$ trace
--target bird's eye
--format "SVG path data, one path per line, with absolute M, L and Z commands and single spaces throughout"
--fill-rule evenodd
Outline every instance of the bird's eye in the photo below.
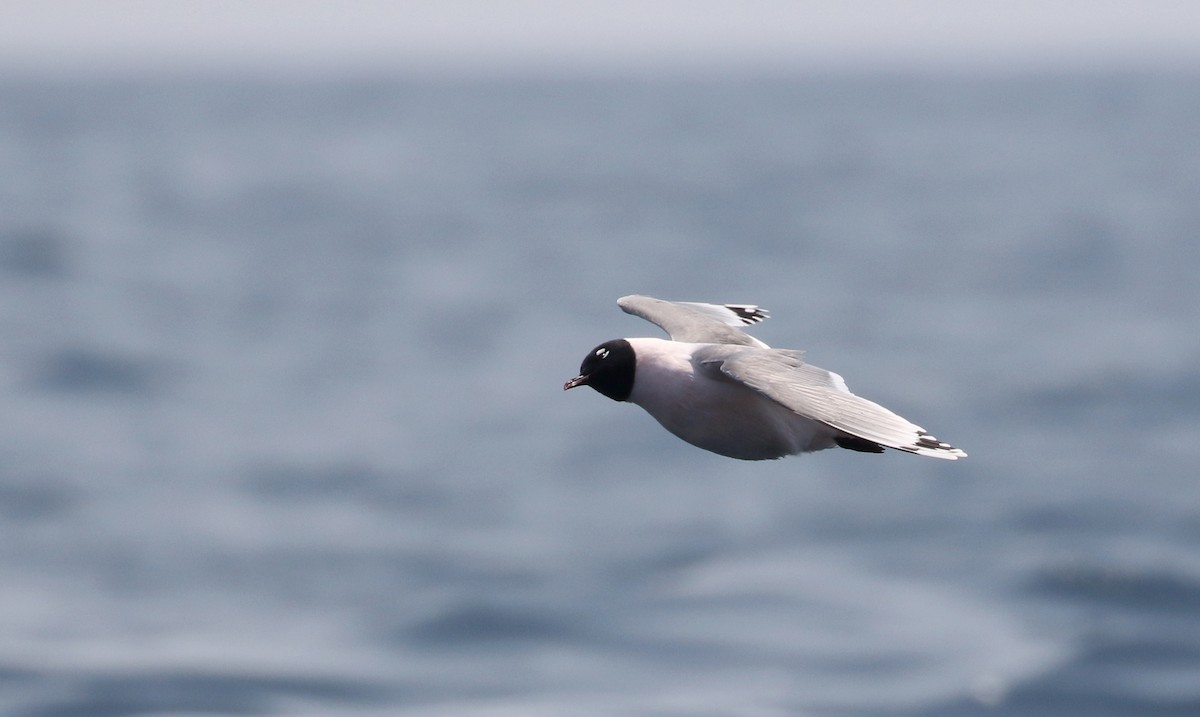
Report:
M 594 352 L 594 356 L 599 359 L 605 359 L 609 354 L 609 350 L 605 348 L 599 348 Z

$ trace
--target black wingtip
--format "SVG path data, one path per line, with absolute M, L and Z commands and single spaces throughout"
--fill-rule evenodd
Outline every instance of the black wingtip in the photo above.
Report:
M 760 307 L 755 305 L 739 304 L 725 304 L 724 307 L 734 313 L 744 324 L 749 325 L 760 323 L 769 317 L 769 311 Z
M 839 447 L 860 452 L 877 453 L 883 453 L 885 449 L 882 445 L 869 440 L 854 436 L 845 435 L 834 437 L 834 441 Z

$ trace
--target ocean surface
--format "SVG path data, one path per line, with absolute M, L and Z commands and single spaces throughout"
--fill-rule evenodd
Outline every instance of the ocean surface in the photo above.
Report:
M 881 717 L 1200 716 L 1200 74 L 945 75 L 581 79 L 164 79 L 89 81 L 0 78 L 0 713 L 17 717 L 156 715 Z M 771 462 L 737 462 L 684 445 L 637 408 L 561 386 L 598 342 L 659 332 L 613 303 L 629 292 L 674 299 L 762 304 L 773 316 L 753 332 L 772 346 L 807 349 L 809 360 L 971 454 L 959 462 L 834 450 Z

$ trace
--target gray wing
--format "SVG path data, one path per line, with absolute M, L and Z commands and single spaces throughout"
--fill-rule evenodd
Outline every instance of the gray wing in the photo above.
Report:
M 721 305 L 691 302 L 671 302 L 646 296 L 632 295 L 618 299 L 618 306 L 627 313 L 641 317 L 657 325 L 666 331 L 672 340 L 683 342 L 729 344 L 767 348 L 766 344 L 742 331 L 742 327 L 758 323 L 768 318 L 768 311 L 753 305 L 731 304 Z
M 919 426 L 875 403 L 849 392 L 839 375 L 802 362 L 803 352 L 783 350 L 758 350 L 727 347 L 710 347 L 696 352 L 695 359 L 701 365 L 719 368 L 720 373 L 753 389 L 800 415 L 822 423 L 844 433 L 884 446 L 921 455 L 952 460 L 967 456 L 965 452 L 936 439 Z

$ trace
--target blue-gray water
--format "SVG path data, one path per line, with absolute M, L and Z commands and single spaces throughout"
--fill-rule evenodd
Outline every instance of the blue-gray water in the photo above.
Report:
M 193 80 L 96 83 L 5 81 L 0 93 L 0 712 L 21 717 L 99 717 L 146 714 L 791 716 L 1200 715 L 1200 76 L 1147 75 L 1039 77 L 834 77 L 801 79 L 283 82 Z M 808 349 L 810 360 L 971 454 L 957 463 L 837 450 L 774 462 L 742 463 L 702 452 L 670 436 L 638 409 L 560 386 L 596 342 L 657 329 L 616 309 L 615 298 L 634 291 L 675 299 L 761 303 L 773 316 L 754 332 L 772 345 Z

